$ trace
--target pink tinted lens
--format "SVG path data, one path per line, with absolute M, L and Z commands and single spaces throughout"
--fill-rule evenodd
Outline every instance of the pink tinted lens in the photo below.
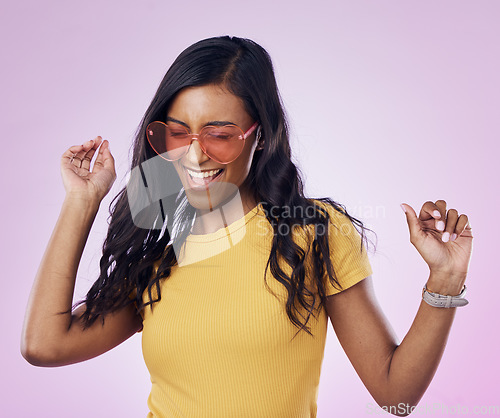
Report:
M 216 127 L 210 126 L 205 128 L 200 132 L 199 139 L 200 145 L 204 152 L 211 158 L 218 162 L 223 164 L 231 162 L 240 155 L 244 147 L 244 134 L 242 130 L 236 126 L 228 125 L 229 126 Z M 156 153 L 169 161 L 175 161 L 181 158 L 188 150 L 192 140 L 192 136 L 183 125 L 172 123 L 166 124 L 162 122 L 156 121 L 149 124 L 146 130 L 148 142 Z
M 156 121 L 149 124 L 146 130 L 147 138 L 149 143 L 155 152 L 164 158 L 170 161 L 175 161 L 182 157 L 188 149 L 190 142 L 190 137 L 186 129 L 182 126 L 177 124 L 167 125 L 158 121 Z
M 201 140 L 205 148 L 207 154 L 213 159 L 221 163 L 229 163 L 238 157 L 242 151 L 244 146 L 244 133 L 238 127 L 229 125 L 231 126 L 215 127 L 210 127 L 204 128 L 201 134 Z

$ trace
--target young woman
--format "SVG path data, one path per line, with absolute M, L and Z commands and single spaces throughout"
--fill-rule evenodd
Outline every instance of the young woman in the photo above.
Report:
M 78 263 L 99 206 L 117 176 L 108 141 L 98 138 L 69 148 L 60 159 L 66 195 L 59 218 L 36 276 L 26 313 L 21 351 L 32 365 L 52 367 L 80 362 L 104 353 L 142 330 L 144 359 L 151 374 L 152 388 L 148 400 L 149 416 L 280 417 L 314 417 L 328 318 L 353 366 L 377 403 L 390 412 L 404 416 L 417 404 L 432 379 L 441 358 L 456 308 L 466 304 L 464 284 L 472 251 L 472 235 L 467 216 L 447 207 L 445 200 L 424 203 L 418 217 L 411 206 L 404 204 L 412 242 L 431 270 L 414 323 L 400 345 L 376 301 L 366 249 L 365 226 L 347 212 L 344 206 L 327 198 L 315 199 L 305 197 L 299 172 L 291 160 L 288 129 L 270 58 L 263 48 L 248 39 L 222 37 L 203 40 L 184 50 L 167 72 L 143 118 L 135 140 L 130 182 L 116 197 L 100 264 L 100 275 L 83 301 L 71 307 Z

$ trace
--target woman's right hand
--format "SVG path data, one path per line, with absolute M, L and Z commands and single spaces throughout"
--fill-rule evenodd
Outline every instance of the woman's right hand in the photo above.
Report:
M 76 145 L 69 148 L 63 155 L 61 159 L 61 172 L 64 185 L 67 195 L 75 196 L 92 201 L 100 202 L 109 191 L 116 178 L 114 159 L 109 150 L 109 142 L 99 136 L 93 140 L 88 141 L 82 145 Z M 90 172 L 90 164 L 100 144 L 100 148 L 92 170 Z

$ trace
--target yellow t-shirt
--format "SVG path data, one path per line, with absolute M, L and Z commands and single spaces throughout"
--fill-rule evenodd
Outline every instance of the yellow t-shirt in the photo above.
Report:
M 270 253 L 273 230 L 260 205 L 227 227 L 206 235 L 189 235 L 179 256 L 179 265 L 173 266 L 170 277 L 161 280 L 161 301 L 146 307 L 143 313 L 142 344 L 144 359 L 151 376 L 152 387 L 147 403 L 150 410 L 148 417 L 270 417 L 275 418 L 316 417 L 318 388 L 327 330 L 327 314 L 323 306 L 317 319 L 311 316 L 307 325 L 314 337 L 302 331 L 292 340 L 298 329 L 290 321 L 284 309 L 288 291 L 267 271 L 267 283 L 281 302 L 267 290 L 264 281 L 264 271 Z M 373 273 L 364 246 L 362 255 L 359 251 L 361 237 L 347 217 L 327 207 L 337 228 L 329 227 L 331 259 L 337 278 L 345 290 Z M 325 280 L 327 296 L 339 292 Z M 144 302 L 149 300 L 146 290 L 142 297 Z M 287 265 L 280 264 L 288 274 Z M 158 296 L 153 286 L 153 296 Z

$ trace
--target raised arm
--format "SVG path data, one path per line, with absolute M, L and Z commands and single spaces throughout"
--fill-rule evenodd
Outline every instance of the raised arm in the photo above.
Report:
M 140 329 L 141 322 L 132 305 L 106 317 L 104 327 L 101 321 L 96 321 L 93 326 L 84 331 L 80 324 L 79 318 L 86 305 L 81 306 L 72 313 L 61 315 L 56 313 L 71 309 L 77 270 L 87 238 L 103 197 L 107 194 L 116 177 L 113 158 L 109 150 L 108 142 L 99 137 L 82 145 L 70 147 L 63 155 L 61 161 L 61 172 L 66 191 L 66 195 L 60 214 L 36 275 L 28 301 L 21 339 L 21 352 L 24 358 L 33 365 L 51 367 L 79 362 L 99 355 L 122 342 Z M 90 163 L 100 144 L 101 145 L 92 171 L 90 173 Z
M 344 350 L 364 384 L 377 403 L 388 412 L 398 415 L 408 415 L 418 403 L 429 385 L 436 371 L 445 348 L 449 333 L 457 308 L 443 308 L 431 306 L 422 300 L 412 325 L 400 344 L 376 300 L 371 277 L 366 279 L 344 291 L 328 297 L 326 308 L 333 327 Z M 426 285 L 432 292 L 452 296 L 458 295 L 464 284 L 472 251 L 472 236 L 467 217 L 463 215 L 459 218 L 456 210 L 450 210 L 446 217 L 446 202 L 441 200 L 434 203 L 426 201 L 418 219 L 411 207 L 405 208 L 410 229 L 410 240 L 430 267 L 430 274 Z M 457 235 L 453 242 L 445 238 L 453 233 Z
M 446 345 L 456 308 L 444 309 L 432 307 L 422 300 L 418 312 L 410 329 L 400 345 L 397 338 L 376 300 L 371 275 L 354 286 L 327 299 L 327 311 L 336 334 L 351 363 L 365 386 L 379 406 L 388 412 L 403 416 L 410 412 L 412 407 L 416 406 L 428 387 L 436 371 Z

